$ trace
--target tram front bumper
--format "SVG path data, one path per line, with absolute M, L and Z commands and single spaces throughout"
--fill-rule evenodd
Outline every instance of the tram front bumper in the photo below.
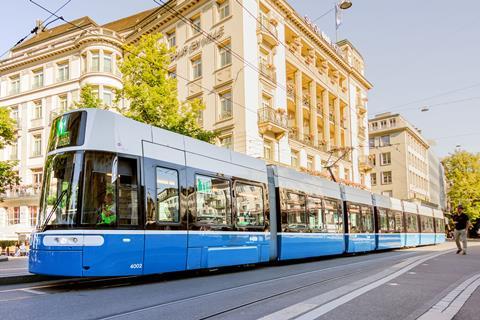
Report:
M 29 263 L 29 273 L 57 276 L 82 276 L 82 258 L 83 252 L 81 251 L 52 250 L 38 249 L 30 250 Z

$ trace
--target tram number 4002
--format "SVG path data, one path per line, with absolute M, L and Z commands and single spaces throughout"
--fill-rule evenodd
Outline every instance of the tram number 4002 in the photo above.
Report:
M 130 267 L 130 269 L 142 269 L 143 265 L 141 264 L 131 264 Z

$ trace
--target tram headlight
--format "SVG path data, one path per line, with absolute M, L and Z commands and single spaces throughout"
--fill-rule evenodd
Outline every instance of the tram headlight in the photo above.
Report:
M 78 238 L 74 236 L 75 237 L 55 237 L 55 242 L 59 244 L 60 245 L 73 245 L 77 244 L 79 240 Z

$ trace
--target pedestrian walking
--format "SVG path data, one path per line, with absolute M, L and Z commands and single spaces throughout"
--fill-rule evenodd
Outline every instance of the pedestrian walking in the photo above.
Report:
M 22 242 L 22 244 L 20 246 L 20 255 L 22 256 L 26 256 L 26 247 L 24 242 Z
M 464 209 L 462 205 L 458 205 L 457 209 L 457 213 L 452 216 L 452 218 L 455 224 L 454 236 L 456 244 L 458 249 L 456 253 L 458 254 L 462 252 L 463 255 L 466 255 L 467 247 L 467 230 L 470 224 L 468 215 L 464 214 Z

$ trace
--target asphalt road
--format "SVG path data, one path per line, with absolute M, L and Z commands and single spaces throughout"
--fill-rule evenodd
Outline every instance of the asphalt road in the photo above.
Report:
M 0 319 L 208 319 L 260 319 L 264 320 L 301 319 L 417 319 L 423 315 L 422 320 L 435 319 L 480 319 L 480 246 L 471 246 L 467 256 L 455 255 L 452 242 L 443 245 L 347 257 L 250 268 L 233 268 L 226 270 L 136 278 L 110 279 L 59 280 L 37 283 L 0 286 Z

